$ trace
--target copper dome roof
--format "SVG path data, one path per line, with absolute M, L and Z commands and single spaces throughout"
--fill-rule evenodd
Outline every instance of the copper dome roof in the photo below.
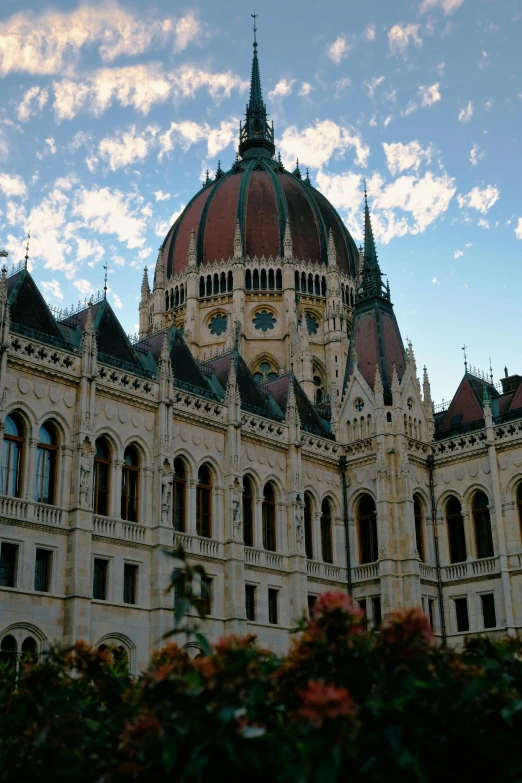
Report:
M 337 256 L 337 265 L 343 271 L 355 277 L 358 268 L 359 258 L 356 246 L 337 212 L 324 196 L 311 185 L 308 176 L 302 180 L 298 165 L 293 173 L 286 171 L 280 162 L 275 160 L 274 129 L 267 119 L 266 106 L 263 102 L 256 39 L 254 38 L 250 96 L 245 118 L 239 129 L 239 158 L 228 173 L 224 173 L 219 166 L 214 181 L 208 178 L 202 189 L 191 201 L 169 231 L 162 246 L 166 277 L 182 273 L 187 268 L 191 231 L 196 232 L 197 264 L 201 265 L 233 257 L 235 226 L 239 222 L 245 257 L 283 257 L 283 240 L 286 223 L 288 219 L 293 245 L 293 254 L 296 259 L 327 265 L 328 233 L 332 230 Z

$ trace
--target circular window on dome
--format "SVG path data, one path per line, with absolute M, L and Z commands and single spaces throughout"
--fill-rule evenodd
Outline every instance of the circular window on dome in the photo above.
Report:
M 273 329 L 276 323 L 276 319 L 274 315 L 266 310 L 263 310 L 256 313 L 253 319 L 253 323 L 256 330 L 261 330 L 262 332 L 266 332 Z
M 319 325 L 317 318 L 312 314 L 307 312 L 305 318 L 306 316 L 306 323 L 309 335 L 313 335 L 317 334 L 318 329 Z
M 212 317 L 209 323 L 209 330 L 213 336 L 219 336 L 223 334 L 226 330 L 227 326 L 227 317 L 224 313 L 218 313 Z

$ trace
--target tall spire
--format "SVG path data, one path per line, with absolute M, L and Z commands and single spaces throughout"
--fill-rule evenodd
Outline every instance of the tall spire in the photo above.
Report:
M 364 213 L 364 244 L 363 263 L 361 273 L 361 279 L 357 295 L 357 300 L 362 301 L 376 296 L 385 299 L 389 300 L 389 294 L 388 290 L 383 288 L 382 275 L 378 260 L 368 204 L 366 185 L 365 184 L 364 197 L 365 202 Z
M 258 15 L 254 12 L 254 31 L 253 58 L 251 75 L 250 96 L 249 102 L 246 108 L 246 118 L 244 124 L 240 123 L 240 136 L 239 153 L 243 158 L 260 157 L 273 157 L 275 153 L 274 134 L 273 126 L 268 123 L 266 107 L 263 101 L 257 47 L 258 47 L 256 35 L 257 31 L 256 20 Z

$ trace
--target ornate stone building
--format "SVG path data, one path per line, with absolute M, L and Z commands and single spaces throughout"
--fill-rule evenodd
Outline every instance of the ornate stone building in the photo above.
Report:
M 165 551 L 181 543 L 191 558 L 203 562 L 208 575 L 208 636 L 252 632 L 276 655 L 287 649 L 288 631 L 321 591 L 350 589 L 374 627 L 394 608 L 421 605 L 428 613 L 436 633 L 456 644 L 466 632 L 512 633 L 522 625 L 522 378 L 505 374 L 501 387 L 468 368 L 449 406 L 434 410 L 426 368 L 420 383 L 412 346 L 403 344 L 388 288 L 383 285 L 366 202 L 364 208 L 365 247 L 358 250 L 334 208 L 298 169 L 289 172 L 275 155 L 274 136 L 263 102 L 255 42 L 250 97 L 233 167 L 208 179 L 171 228 L 159 252 L 151 291 L 146 271 L 141 291 L 139 340 L 129 341 L 105 297 L 72 312 L 51 313 L 25 265 L 0 278 L 0 423 L 2 443 L 0 482 L 0 646 L 3 659 L 83 638 L 94 645 L 116 644 L 139 671 L 172 625 L 173 595 L 166 592 L 173 561 Z

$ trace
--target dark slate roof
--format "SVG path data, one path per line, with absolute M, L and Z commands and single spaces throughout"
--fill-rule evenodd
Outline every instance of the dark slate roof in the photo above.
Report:
M 319 416 L 313 405 L 292 373 L 287 374 L 279 377 L 275 380 L 266 384 L 266 386 L 282 411 L 286 414 L 290 381 L 293 380 L 295 394 L 297 407 L 299 413 L 302 429 L 308 432 L 324 437 L 333 438 L 330 429 L 330 424 Z
M 221 398 L 224 392 L 220 386 L 197 362 L 190 351 L 178 329 L 173 325 L 167 333 L 169 352 L 173 373 L 175 387 L 203 396 L 211 397 L 215 399 Z M 148 350 L 150 358 L 154 361 L 155 366 L 158 364 L 165 334 L 163 331 L 143 339 L 140 343 L 143 350 Z
M 7 280 L 8 299 L 12 323 L 18 326 L 27 328 L 47 336 L 58 339 L 64 339 L 51 312 L 28 270 L 24 269 Z

